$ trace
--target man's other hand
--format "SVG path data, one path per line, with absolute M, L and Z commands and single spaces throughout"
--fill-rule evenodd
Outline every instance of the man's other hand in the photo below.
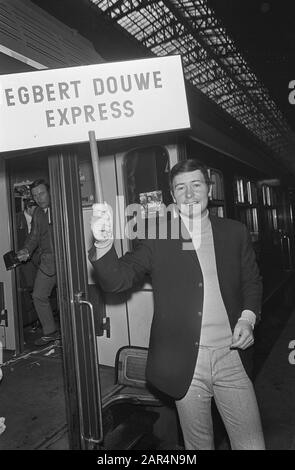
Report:
M 247 320 L 239 319 L 236 325 L 233 333 L 231 349 L 232 348 L 246 349 L 254 343 L 253 329 L 251 325 Z
M 106 203 L 97 203 L 92 205 L 93 212 L 91 220 L 91 228 L 94 239 L 95 240 L 94 245 L 98 248 L 105 248 L 109 246 L 113 243 L 113 218 L 111 206 Z
M 19 250 L 16 254 L 16 255 L 19 261 L 24 262 L 26 262 L 29 258 L 30 257 L 29 253 L 27 249 L 23 249 Z

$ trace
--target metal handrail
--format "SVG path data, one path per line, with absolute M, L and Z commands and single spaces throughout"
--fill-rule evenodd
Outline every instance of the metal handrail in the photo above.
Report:
M 91 328 L 93 340 L 94 356 L 94 363 L 95 379 L 97 387 L 98 401 L 98 407 L 99 429 L 99 435 L 97 438 L 92 436 L 86 436 L 82 432 L 82 438 L 86 441 L 92 444 L 101 444 L 104 438 L 103 433 L 102 403 L 100 383 L 98 364 L 98 354 L 95 329 L 93 304 L 87 300 L 82 299 L 83 293 L 80 292 L 74 296 L 76 301 L 79 305 L 85 305 L 88 307 L 90 312 Z

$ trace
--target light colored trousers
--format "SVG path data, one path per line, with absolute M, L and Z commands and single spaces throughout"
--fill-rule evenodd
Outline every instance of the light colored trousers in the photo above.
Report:
M 245 371 L 237 351 L 227 348 L 214 349 L 201 346 L 199 352 L 193 379 L 187 394 L 181 400 L 177 400 L 176 404 L 184 439 L 186 450 L 214 450 L 213 426 L 211 412 L 211 401 L 213 396 L 227 431 L 230 441 L 232 450 L 264 450 L 265 446 L 260 417 L 253 386 Z
M 34 287 L 32 295 L 35 308 L 43 329 L 43 334 L 47 335 L 52 333 L 57 330 L 52 310 L 50 303 L 49 297 L 53 289 L 56 284 L 56 275 L 48 276 L 38 269 L 34 283 Z

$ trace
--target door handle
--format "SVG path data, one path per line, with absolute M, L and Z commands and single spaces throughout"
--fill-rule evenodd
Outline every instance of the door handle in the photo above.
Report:
M 91 445 L 96 444 L 100 444 L 103 440 L 103 429 L 102 406 L 101 390 L 100 383 L 100 379 L 98 365 L 98 352 L 97 347 L 95 327 L 94 318 L 94 312 L 93 305 L 89 301 L 82 298 L 84 294 L 81 292 L 75 294 L 75 301 L 80 305 L 85 305 L 88 307 L 90 314 L 90 318 L 91 330 L 93 338 L 94 358 L 94 364 L 95 378 L 97 386 L 98 402 L 98 407 L 99 429 L 99 435 L 97 438 L 92 436 L 84 436 L 84 429 L 81 437 Z

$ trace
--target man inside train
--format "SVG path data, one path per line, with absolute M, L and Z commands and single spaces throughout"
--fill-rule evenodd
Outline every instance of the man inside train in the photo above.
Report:
M 39 257 L 37 250 L 33 254 L 32 260 L 22 264 L 20 271 L 20 281 L 23 292 L 24 307 L 29 318 L 34 318 L 35 312 L 31 295 L 33 288 Z M 32 217 L 37 205 L 33 199 L 28 198 L 23 200 L 24 206 L 24 210 L 16 213 L 16 222 L 17 244 L 17 249 L 23 246 L 26 239 L 31 230 Z
M 172 222 L 178 221 L 181 226 L 178 239 L 168 236 L 166 240 L 142 238 L 134 249 L 118 259 L 113 244 L 111 212 L 106 204 L 94 204 L 91 226 L 95 242 L 88 255 L 95 269 L 101 287 L 107 292 L 120 292 L 130 288 L 141 280 L 148 272 L 151 276 L 154 295 L 154 314 L 151 329 L 146 372 L 148 382 L 175 399 L 186 450 L 214 450 L 214 442 L 211 403 L 213 397 L 226 428 L 233 450 L 263 450 L 265 446 L 259 411 L 252 382 L 250 378 L 254 342 L 253 329 L 260 316 L 262 285 L 249 233 L 245 225 L 237 221 L 210 216 L 208 209 L 208 201 L 211 183 L 207 169 L 195 159 L 178 162 L 170 172 L 171 193 L 174 201 L 174 212 Z M 190 239 L 190 248 L 185 241 Z
M 50 300 L 50 296 L 56 284 L 56 272 L 53 241 L 52 224 L 50 208 L 50 193 L 48 183 L 43 179 L 38 179 L 33 182 L 31 186 L 31 191 L 32 197 L 38 206 L 35 210 L 32 219 L 31 230 L 25 241 L 22 249 L 17 252 L 17 256 L 20 261 L 25 262 L 30 259 L 37 248 L 39 249 L 40 260 L 34 283 L 34 286 L 32 295 L 35 308 L 43 330 L 43 335 L 34 342 L 35 346 L 44 346 L 60 337 L 54 317 Z

